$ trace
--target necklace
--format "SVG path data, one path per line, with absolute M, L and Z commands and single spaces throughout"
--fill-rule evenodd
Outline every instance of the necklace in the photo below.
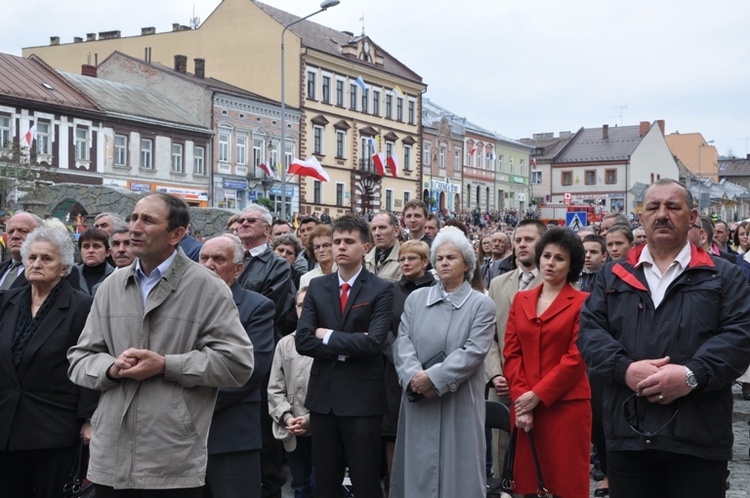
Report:
M 550 304 L 554 301 L 554 296 L 551 301 L 550 299 L 549 301 L 542 298 L 541 293 L 539 298 L 543 303 Z

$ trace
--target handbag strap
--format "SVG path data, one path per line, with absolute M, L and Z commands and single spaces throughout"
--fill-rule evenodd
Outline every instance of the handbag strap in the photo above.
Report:
M 502 490 L 511 492 L 515 489 L 514 472 L 514 463 L 517 435 L 517 430 L 514 426 L 510 436 L 504 459 L 502 479 L 501 483 Z
M 538 482 L 537 497 L 545 497 L 549 495 L 549 490 L 545 487 L 542 472 L 541 467 L 539 462 L 534 440 L 533 429 L 528 433 L 530 441 L 532 453 L 536 469 Z
M 64 496 L 76 497 L 81 495 L 80 494 L 82 486 L 84 466 L 84 443 L 82 438 L 79 443 L 67 481 L 63 487 Z

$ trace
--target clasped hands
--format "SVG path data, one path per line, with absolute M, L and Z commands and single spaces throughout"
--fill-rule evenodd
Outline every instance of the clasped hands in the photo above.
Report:
M 165 372 L 165 360 L 164 356 L 152 351 L 144 349 L 129 348 L 121 353 L 107 371 L 108 376 L 114 379 L 127 378 L 142 381 Z
M 434 398 L 437 394 L 437 390 L 429 377 L 424 370 L 419 370 L 412 378 L 409 383 L 409 387 L 413 392 L 421 395 L 427 398 Z
M 625 380 L 629 388 L 636 392 L 637 396 L 644 397 L 653 403 L 668 404 L 675 400 L 688 394 L 691 390 L 686 381 L 686 371 L 684 365 L 671 364 L 669 356 L 658 359 L 646 359 L 631 363 L 626 371 Z
M 538 396 L 531 390 L 526 392 L 517 398 L 514 403 L 514 409 L 516 416 L 516 426 L 527 433 L 533 429 L 533 410 L 538 404 L 540 400 Z
M 296 436 L 304 436 L 308 434 L 310 425 L 308 420 L 303 416 L 297 417 L 291 417 L 287 419 L 285 427 L 288 432 Z

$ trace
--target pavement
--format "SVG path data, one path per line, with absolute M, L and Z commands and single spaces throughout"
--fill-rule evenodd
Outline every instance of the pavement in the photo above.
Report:
M 726 494 L 726 498 L 750 498 L 750 424 L 750 401 L 742 399 L 740 385 L 733 386 L 734 400 L 733 430 L 734 434 L 734 458 L 729 463 L 730 477 L 729 475 L 730 487 Z M 289 485 L 291 478 L 288 473 L 287 483 L 282 490 L 282 498 L 294 498 L 294 494 Z M 599 483 L 591 479 L 591 497 L 593 497 L 593 491 Z

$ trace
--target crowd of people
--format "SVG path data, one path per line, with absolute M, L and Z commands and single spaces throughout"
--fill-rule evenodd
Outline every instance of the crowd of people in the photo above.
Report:
M 699 215 L 689 190 L 673 180 L 660 180 L 646 189 L 638 226 L 621 214 L 606 215 L 599 226 L 574 231 L 515 213 L 442 218 L 417 199 L 406 204 L 401 215 L 382 211 L 369 219 L 347 215 L 331 220 L 297 216 L 290 224 L 256 204 L 229 218 L 223 232 L 202 242 L 187 233 L 190 217 L 185 203 L 161 192 L 144 196 L 125 219 L 116 213 L 101 213 L 74 243 L 64 225 L 21 211 L 6 221 L 8 260 L 0 264 L 0 470 L 10 496 L 60 497 L 80 445 L 88 450 L 88 477 L 99 497 L 280 497 L 288 463 L 295 497 L 426 497 L 485 497 L 487 477 L 502 477 L 502 468 L 514 467 L 513 493 L 536 496 L 541 473 L 551 496 L 588 497 L 592 457 L 600 497 L 725 496 L 732 448 L 732 383 L 738 378 L 750 399 L 750 302 L 745 297 L 750 276 L 748 223 L 730 224 Z M 506 403 L 510 416 L 509 432 L 485 429 L 485 399 Z

